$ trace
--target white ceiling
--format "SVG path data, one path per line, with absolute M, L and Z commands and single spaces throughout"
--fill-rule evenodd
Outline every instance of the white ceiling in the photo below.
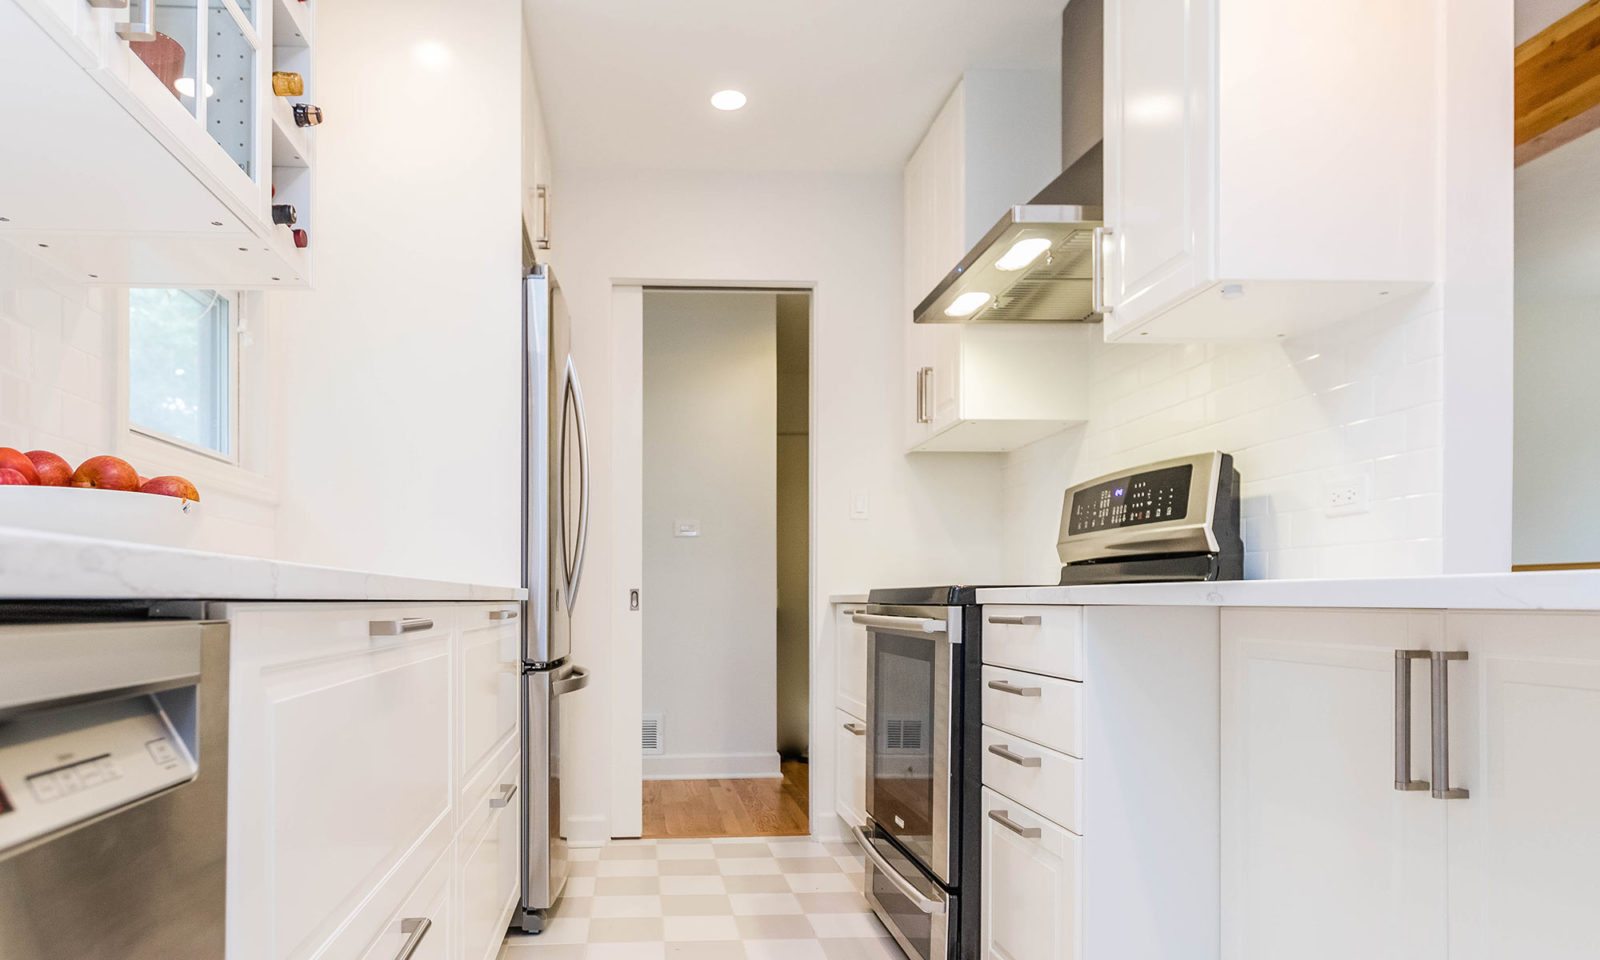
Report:
M 1061 0 L 523 0 L 539 86 L 558 166 L 576 168 L 775 171 L 893 169 L 903 162 L 964 69 L 975 66 L 1059 69 Z M 750 104 L 734 114 L 716 111 L 707 98 L 724 87 L 743 90 Z

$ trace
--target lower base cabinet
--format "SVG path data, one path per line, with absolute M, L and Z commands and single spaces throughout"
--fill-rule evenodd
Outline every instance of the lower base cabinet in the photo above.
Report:
M 505 710 L 505 648 L 518 604 L 259 603 L 223 605 L 213 611 L 231 623 L 229 831 L 227 960 L 387 960 L 492 960 L 498 951 L 519 891 L 520 745 L 515 712 Z
M 982 833 L 982 947 L 984 960 L 1075 960 L 1082 955 L 1079 910 L 1082 871 L 1080 838 L 989 789 L 984 789 Z
M 836 813 L 851 826 L 864 826 L 866 821 L 865 806 L 866 785 L 865 780 L 867 738 L 865 722 L 843 711 L 835 710 Z

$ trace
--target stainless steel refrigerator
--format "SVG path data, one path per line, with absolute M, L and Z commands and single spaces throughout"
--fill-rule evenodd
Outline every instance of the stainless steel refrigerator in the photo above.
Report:
M 570 351 L 570 319 L 563 296 L 547 266 L 537 266 L 524 281 L 524 455 L 523 570 L 529 596 L 525 606 L 522 661 L 522 896 L 514 925 L 531 934 L 542 931 L 547 913 L 561 893 L 570 870 L 562 816 L 563 756 L 571 756 L 570 695 L 588 685 L 589 672 L 571 661 L 571 617 L 579 598 L 587 540 L 590 481 L 588 442 L 580 383 Z

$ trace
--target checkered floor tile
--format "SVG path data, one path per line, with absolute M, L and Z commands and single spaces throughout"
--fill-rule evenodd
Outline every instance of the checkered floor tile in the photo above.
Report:
M 604 848 L 575 849 L 572 877 L 546 931 L 536 936 L 513 935 L 507 939 L 500 960 L 901 960 L 904 955 L 861 897 L 862 857 L 853 845 L 818 843 L 804 838 L 617 841 Z

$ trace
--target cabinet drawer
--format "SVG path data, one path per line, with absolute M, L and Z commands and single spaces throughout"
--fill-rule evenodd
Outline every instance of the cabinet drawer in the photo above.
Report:
M 853 614 L 865 610 L 865 604 L 846 604 L 839 607 L 835 623 L 836 686 L 836 706 L 859 719 L 865 718 L 866 712 L 867 634 L 865 627 L 852 621 Z
M 836 766 L 835 778 L 836 810 L 839 816 L 855 827 L 865 825 L 865 781 L 866 735 L 864 722 L 842 711 L 835 711 Z
M 1018 960 L 1073 960 L 1081 955 L 1081 838 L 1005 797 L 984 788 L 982 802 L 982 957 Z
M 1082 761 L 986 725 L 983 729 L 982 784 L 992 789 L 1080 835 L 1083 831 L 1081 820 L 1081 771 Z
M 1079 758 L 1083 757 L 1082 714 L 1083 683 L 986 665 L 982 671 L 982 719 L 985 724 Z
M 461 960 L 492 960 L 504 939 L 510 909 L 519 892 L 519 813 L 523 799 L 519 788 L 506 802 L 506 787 L 519 785 L 519 756 L 513 752 L 510 759 L 489 782 L 489 788 L 477 801 L 458 842 L 460 862 L 460 900 L 458 912 L 462 946 Z
M 985 663 L 1071 680 L 1083 680 L 1083 620 L 1081 607 L 1037 605 L 988 605 L 983 607 L 983 659 Z
M 437 855 L 448 845 L 452 824 L 450 725 L 452 610 L 438 606 L 343 604 L 234 607 L 231 669 L 228 898 L 230 956 L 243 960 L 357 956 Z
M 395 960 L 415 940 L 415 950 L 409 956 L 411 960 L 451 960 L 450 943 L 454 921 L 450 907 L 450 876 L 453 858 L 450 851 L 446 851 L 395 913 L 384 922 L 382 931 L 363 955 L 361 960 Z M 346 954 L 330 951 L 329 957 L 338 957 Z
M 521 625 L 519 603 L 462 606 L 457 612 L 461 654 L 457 708 L 459 732 L 457 782 L 463 785 L 486 765 L 507 737 L 515 733 L 519 717 L 519 689 Z

